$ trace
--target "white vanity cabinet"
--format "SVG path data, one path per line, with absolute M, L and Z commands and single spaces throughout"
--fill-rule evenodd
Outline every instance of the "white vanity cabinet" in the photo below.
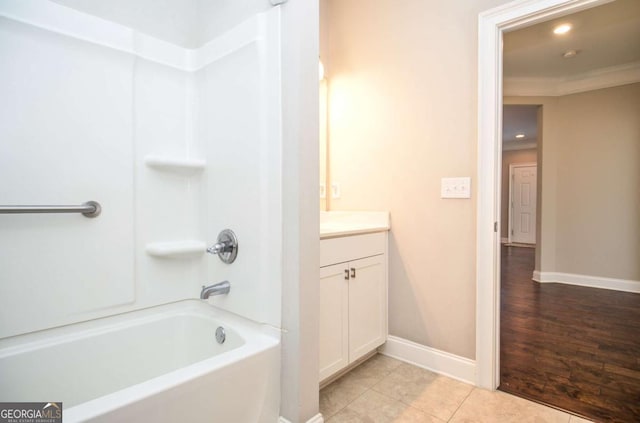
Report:
M 321 381 L 336 373 L 366 354 L 374 350 L 387 340 L 387 231 L 374 233 L 325 239 L 320 240 L 321 261 L 320 278 L 320 376 Z

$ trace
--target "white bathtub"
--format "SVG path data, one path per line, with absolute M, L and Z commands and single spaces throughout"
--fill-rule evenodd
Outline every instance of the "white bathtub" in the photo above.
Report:
M 52 402 L 63 401 L 63 422 L 88 421 L 129 422 L 145 421 L 164 422 L 209 422 L 232 423 L 277 422 L 279 413 L 279 335 L 276 330 L 223 311 L 199 300 L 187 300 L 170 304 L 40 332 L 0 340 L 0 401 Z M 226 340 L 222 345 L 216 341 L 215 332 L 220 325 L 226 330 Z

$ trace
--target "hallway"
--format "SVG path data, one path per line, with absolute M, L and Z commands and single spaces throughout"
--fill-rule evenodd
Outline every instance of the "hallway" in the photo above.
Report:
M 535 249 L 502 246 L 501 279 L 501 337 L 500 390 L 577 413 L 596 421 L 627 422 L 640 422 L 640 294 L 559 284 L 539 284 L 531 280 L 534 263 Z

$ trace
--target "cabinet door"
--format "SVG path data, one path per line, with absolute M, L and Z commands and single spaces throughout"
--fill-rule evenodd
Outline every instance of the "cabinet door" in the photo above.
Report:
M 349 287 L 349 362 L 354 361 L 386 342 L 387 322 L 387 300 L 386 277 L 386 264 L 384 254 L 349 262 L 349 270 L 350 274 Z
M 348 365 L 349 360 L 348 347 L 348 282 L 345 278 L 345 271 L 349 265 L 345 263 L 320 268 L 320 275 L 319 300 L 320 305 L 319 316 L 319 330 L 320 334 L 319 351 L 319 379 L 322 380 Z

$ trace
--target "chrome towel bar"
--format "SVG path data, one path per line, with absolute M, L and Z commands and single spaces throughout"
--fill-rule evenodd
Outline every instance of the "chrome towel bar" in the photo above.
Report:
M 89 201 L 79 205 L 27 205 L 18 205 L 12 206 L 0 205 L 0 214 L 13 214 L 36 213 L 80 213 L 89 218 L 97 217 L 101 212 L 101 207 L 99 203 L 94 201 Z

